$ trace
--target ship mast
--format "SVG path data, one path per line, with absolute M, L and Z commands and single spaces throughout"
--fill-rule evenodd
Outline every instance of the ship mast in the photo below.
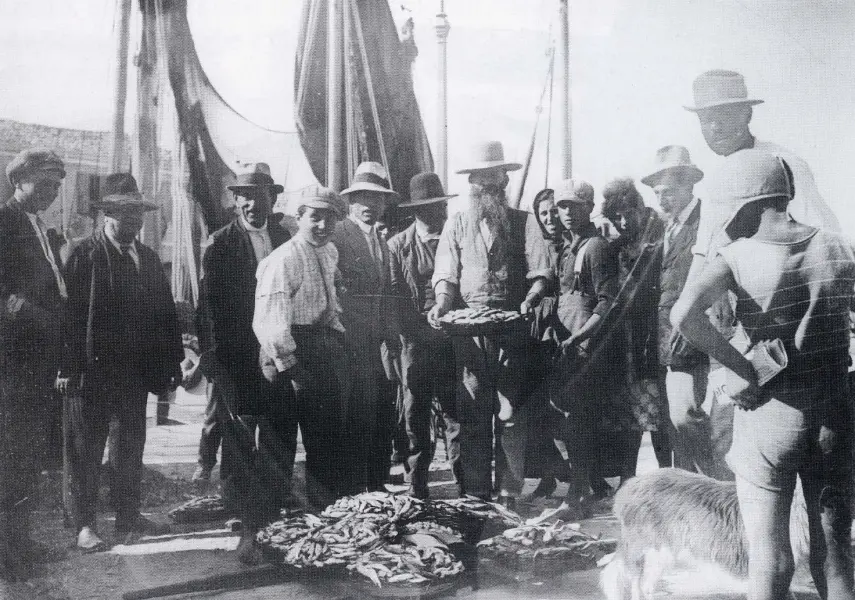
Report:
M 564 179 L 572 178 L 572 152 L 571 129 L 572 110 L 570 91 L 570 54 L 569 7 L 569 0 L 560 0 L 561 42 L 562 66 L 562 114 L 561 118 L 562 126 L 562 174 Z
M 113 173 L 121 171 L 124 163 L 124 127 L 127 90 L 128 64 L 128 53 L 130 29 L 131 6 L 132 0 L 118 0 L 119 16 L 119 25 L 117 29 L 117 45 L 112 130 L 112 136 L 110 150 L 110 166 Z
M 436 17 L 435 27 L 439 48 L 438 79 L 437 148 L 437 173 L 445 190 L 448 186 L 448 180 L 447 171 L 448 167 L 447 144 L 448 131 L 447 110 L 447 39 L 451 28 L 444 9 L 444 0 L 440 1 L 440 12 Z

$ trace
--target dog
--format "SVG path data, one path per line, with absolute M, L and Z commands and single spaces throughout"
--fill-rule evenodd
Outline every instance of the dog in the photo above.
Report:
M 665 468 L 630 479 L 616 494 L 613 511 L 620 525 L 620 539 L 616 553 L 602 571 L 600 580 L 601 588 L 609 600 L 639 600 L 651 598 L 665 570 L 679 561 L 710 562 L 738 578 L 745 579 L 748 573 L 748 545 L 737 498 L 735 483 L 720 481 L 679 469 Z M 796 564 L 807 563 L 809 556 L 809 536 L 807 510 L 801 486 L 797 484 L 791 509 L 790 528 L 791 543 Z

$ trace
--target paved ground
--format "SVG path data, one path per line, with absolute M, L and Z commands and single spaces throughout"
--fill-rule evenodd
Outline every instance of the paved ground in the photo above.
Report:
M 109 552 L 85 556 L 75 552 L 71 533 L 62 528 L 61 512 L 56 507 L 39 512 L 36 519 L 41 539 L 69 548 L 68 559 L 44 565 L 36 578 L 25 584 L 0 584 L 0 600 L 67 599 L 118 599 L 124 593 L 212 577 L 231 577 L 233 582 L 242 578 L 256 587 L 237 591 L 209 591 L 161 596 L 172 598 L 216 598 L 220 600 L 315 599 L 353 599 L 366 597 L 366 589 L 349 587 L 328 580 L 296 579 L 271 581 L 269 570 L 253 571 L 238 564 L 231 551 L 236 547 L 237 537 L 221 525 L 208 528 L 182 528 L 182 533 L 155 539 L 145 539 L 130 545 L 114 545 Z M 188 492 L 199 494 L 218 490 L 217 471 L 209 485 L 195 485 L 188 483 L 195 464 L 205 399 L 200 388 L 194 395 L 180 391 L 170 411 L 170 425 L 155 426 L 153 402 L 145 456 L 146 465 L 163 475 L 159 487 L 168 487 L 163 503 L 152 518 L 165 521 L 165 513 Z M 603 597 L 598 587 L 599 570 L 572 572 L 549 579 L 524 576 L 514 577 L 507 570 L 485 567 L 480 568 L 477 580 L 469 580 L 454 596 L 463 599 L 511 599 L 516 600 L 566 598 L 590 599 Z M 659 597 L 728 599 L 743 597 L 741 583 L 713 569 L 678 570 L 666 577 Z M 432 469 L 431 491 L 434 497 L 454 497 L 454 487 L 441 452 Z M 611 537 L 616 536 L 616 527 L 605 504 L 596 519 L 582 523 L 585 529 Z M 640 457 L 639 473 L 654 469 L 657 463 L 646 437 Z M 113 525 L 106 516 L 98 526 L 108 539 Z M 816 597 L 807 585 L 799 584 L 808 594 L 799 597 Z M 566 489 L 559 485 L 553 504 Z M 537 482 L 526 482 L 526 491 L 532 489 Z M 529 513 L 536 512 L 541 506 L 527 508 Z M 393 477 L 401 473 L 398 467 L 393 470 Z M 802 573 L 800 583 L 808 580 Z M 298 463 L 297 474 L 303 472 Z

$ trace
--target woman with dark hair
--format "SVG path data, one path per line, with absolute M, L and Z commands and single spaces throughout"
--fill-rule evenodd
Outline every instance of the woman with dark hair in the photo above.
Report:
M 611 452 L 609 464 L 618 462 L 621 480 L 634 475 L 642 436 L 645 431 L 650 432 L 659 467 L 671 466 L 671 447 L 669 442 L 667 398 L 659 383 L 658 346 L 658 293 L 661 257 L 661 244 L 665 229 L 664 222 L 653 209 L 645 206 L 642 197 L 631 178 L 615 178 L 603 188 L 602 213 L 614 226 L 620 235 L 612 244 L 618 255 L 621 292 L 613 308 L 616 325 L 623 330 L 626 342 L 626 380 L 625 392 L 610 398 L 611 402 L 602 408 L 601 439 L 609 439 L 609 444 L 603 444 L 603 449 Z

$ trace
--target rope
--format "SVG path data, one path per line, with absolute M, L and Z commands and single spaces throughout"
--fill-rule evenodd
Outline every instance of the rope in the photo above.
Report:
M 548 122 L 546 144 L 546 160 L 545 171 L 544 188 L 548 188 L 550 160 L 551 139 L 553 104 L 554 72 L 554 68 L 550 71 L 549 84 L 549 105 Z M 553 45 L 550 50 L 552 57 L 552 62 L 554 63 L 555 46 Z
M 355 27 L 364 71 L 370 104 L 382 161 L 385 168 L 389 171 L 389 164 L 384 143 L 373 85 L 362 27 L 361 17 L 355 0 L 348 0 L 355 23 Z M 393 190 L 391 178 L 389 178 L 390 189 Z
M 536 119 L 527 155 L 515 204 L 515 208 L 519 207 L 523 196 L 528 175 L 530 168 L 535 146 L 540 117 L 543 109 L 543 102 L 552 77 L 554 66 L 554 49 L 550 49 L 549 56 L 550 57 L 546 80 L 540 95 L 539 101 L 536 107 Z

